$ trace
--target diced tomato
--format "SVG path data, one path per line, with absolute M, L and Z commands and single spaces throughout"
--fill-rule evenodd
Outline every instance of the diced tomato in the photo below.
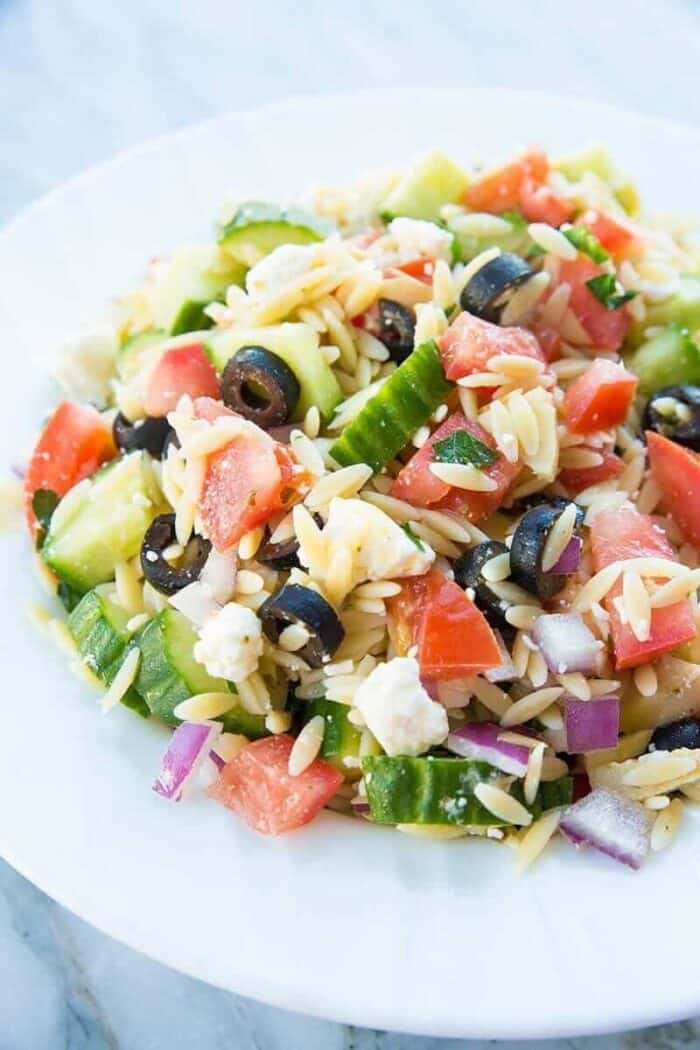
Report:
M 501 453 L 493 464 L 484 468 L 484 473 L 496 482 L 497 488 L 489 492 L 468 491 L 449 486 L 430 471 L 434 444 L 458 430 L 465 430 L 492 449 L 496 448 L 493 437 L 476 422 L 469 420 L 461 413 L 455 413 L 436 429 L 427 442 L 414 455 L 398 474 L 392 485 L 390 495 L 418 506 L 426 507 L 430 506 L 463 514 L 475 524 L 487 517 L 500 506 L 508 489 L 519 470 L 519 464 L 510 463 Z
M 589 209 L 577 220 L 576 224 L 588 227 L 594 234 L 603 246 L 611 255 L 618 256 L 635 255 L 641 247 L 641 241 L 628 227 L 606 214 L 595 209 Z
M 611 479 L 621 474 L 624 468 L 624 461 L 612 451 L 600 451 L 596 449 L 590 449 L 602 455 L 602 461 L 598 466 L 575 468 L 566 468 L 560 472 L 557 479 L 564 487 L 570 495 L 575 495 L 592 485 L 596 485 Z
M 482 320 L 464 311 L 453 322 L 438 340 L 446 376 L 453 381 L 473 373 L 484 372 L 491 357 L 500 354 L 515 354 L 534 358 L 546 363 L 544 354 L 535 336 L 526 329 L 518 327 L 502 327 Z
M 418 644 L 418 659 L 422 676 L 434 680 L 446 680 L 464 677 L 502 665 L 502 655 L 496 639 L 484 616 L 460 587 L 437 570 L 432 570 L 425 575 L 401 580 L 402 592 L 388 603 L 390 628 L 397 651 L 404 653 L 414 644 Z
M 630 318 L 625 308 L 610 310 L 600 302 L 586 285 L 587 281 L 605 272 L 604 268 L 596 264 L 586 257 L 579 255 L 575 260 L 564 262 L 560 265 L 559 282 L 569 284 L 571 291 L 568 305 L 588 335 L 594 347 L 603 350 L 617 350 L 623 342 L 629 328 Z
M 173 347 L 164 352 L 149 379 L 144 405 L 148 416 L 164 416 L 175 408 L 181 397 L 187 394 L 193 398 L 204 397 L 217 398 L 221 394 L 217 374 L 201 343 L 194 343 L 189 345 Z
M 533 178 L 526 178 L 521 185 L 519 199 L 520 209 L 525 218 L 530 222 L 541 222 L 557 227 L 572 218 L 576 210 L 573 203 L 555 194 L 548 186 L 537 183 Z
M 294 830 L 312 821 L 336 793 L 344 781 L 342 774 L 325 761 L 317 758 L 300 775 L 292 776 L 288 770 L 289 757 L 294 743 L 292 736 L 282 734 L 261 739 L 249 744 L 224 766 L 217 780 L 209 790 L 209 795 L 231 809 L 255 830 L 262 834 L 272 835 Z
M 398 270 L 407 275 L 428 283 L 432 283 L 435 267 L 435 259 L 430 257 L 419 257 L 401 264 L 396 265 L 393 269 Z
M 249 530 L 267 521 L 275 513 L 291 506 L 308 479 L 306 472 L 302 470 L 288 447 L 274 441 L 262 430 L 251 423 L 225 447 L 209 456 L 203 485 L 199 500 L 199 509 L 206 532 L 217 550 L 226 551 Z M 195 415 L 212 422 L 221 415 L 236 415 L 220 403 L 208 397 L 195 400 Z
M 537 323 L 533 325 L 533 332 L 538 341 L 545 358 L 548 363 L 554 362 L 560 359 L 561 355 L 561 345 L 562 341 L 560 332 L 556 329 L 547 325 Z
M 36 521 L 31 505 L 34 493 L 39 489 L 49 489 L 61 497 L 79 482 L 90 475 L 103 463 L 116 455 L 111 426 L 95 408 L 65 401 L 60 403 L 44 427 L 34 448 L 26 473 L 24 484 L 25 512 L 30 531 L 35 529 Z
M 674 519 L 686 540 L 697 547 L 700 547 L 700 455 L 652 431 L 647 431 L 646 435 L 651 475 L 662 491 L 664 508 Z
M 617 669 L 621 670 L 648 662 L 694 638 L 697 634 L 690 603 L 686 600 L 652 610 L 650 635 L 646 641 L 638 641 L 629 625 L 622 622 L 613 601 L 622 592 L 622 581 L 618 580 L 604 600 L 609 615 Z M 591 538 L 595 571 L 599 571 L 616 561 L 640 557 L 659 557 L 676 561 L 674 552 L 663 531 L 650 516 L 641 514 L 634 509 L 622 507 L 616 510 L 600 511 L 595 517 L 591 526 Z
M 536 185 L 544 183 L 549 173 L 549 164 L 546 156 L 541 150 L 530 150 L 511 163 L 473 182 L 466 190 L 464 200 L 468 207 L 475 211 L 498 213 L 515 210 L 520 207 L 521 190 L 526 180 L 530 180 Z
M 567 425 L 571 433 L 585 435 L 622 424 L 626 418 L 635 394 L 638 378 L 621 365 L 603 358 L 597 358 L 567 389 L 564 402 Z

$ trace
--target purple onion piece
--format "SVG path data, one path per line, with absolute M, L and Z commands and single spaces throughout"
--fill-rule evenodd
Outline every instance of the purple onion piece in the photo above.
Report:
M 186 786 L 196 773 L 204 759 L 209 753 L 214 742 L 222 730 L 221 723 L 207 721 L 199 723 L 184 722 L 175 729 L 162 761 L 160 770 L 152 787 L 155 792 L 171 801 L 179 801 Z
M 587 845 L 636 870 L 640 867 L 650 849 L 650 838 L 654 815 L 640 804 L 623 798 L 603 789 L 596 789 L 566 810 L 561 820 L 560 829 L 567 839 L 577 846 Z
M 588 700 L 570 698 L 566 700 L 565 717 L 567 751 L 572 754 L 582 753 L 616 747 L 618 742 L 620 714 L 620 700 L 615 695 Z
M 226 765 L 225 761 L 216 751 L 212 749 L 209 753 L 209 759 L 212 761 L 219 771 Z
M 421 676 L 421 685 L 425 691 L 434 702 L 440 703 L 437 679 L 428 678 Z
M 462 757 L 486 762 L 508 774 L 523 777 L 527 771 L 530 751 L 528 747 L 507 742 L 498 738 L 507 731 L 495 723 L 469 723 L 450 733 L 447 740 L 447 749 Z M 520 727 L 515 727 L 512 731 L 518 732 Z
M 599 663 L 602 646 L 577 613 L 542 614 L 535 622 L 532 633 L 533 639 L 540 649 L 551 672 L 557 674 L 577 672 L 590 673 L 595 671 Z
M 361 796 L 355 796 L 351 801 L 351 805 L 353 812 L 357 815 L 366 816 L 370 816 L 370 805 L 368 801 Z
M 494 630 L 494 634 L 497 640 L 502 659 L 502 663 L 496 667 L 489 669 L 484 672 L 484 676 L 490 683 L 496 683 L 515 680 L 518 676 L 514 663 L 501 634 L 498 630 Z
M 576 536 L 572 536 L 559 558 L 549 571 L 555 574 L 572 574 L 578 570 L 580 563 L 582 547 L 582 541 L 580 537 Z
M 17 464 L 11 464 L 11 471 L 16 478 L 21 481 L 24 481 L 26 475 L 26 471 L 24 467 Z

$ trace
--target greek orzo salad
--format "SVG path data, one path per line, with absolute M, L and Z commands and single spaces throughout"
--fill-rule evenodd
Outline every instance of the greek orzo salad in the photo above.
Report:
M 260 833 L 274 834 L 306 825 L 325 807 L 426 837 L 480 836 L 514 845 L 521 868 L 533 861 L 557 831 L 635 868 L 671 839 L 688 801 L 700 801 L 700 645 L 697 641 L 700 523 L 700 250 L 691 228 L 651 218 L 604 150 L 596 147 L 557 160 L 534 148 L 489 171 L 469 171 L 435 150 L 400 174 L 372 177 L 350 189 L 320 189 L 298 206 L 246 201 L 226 210 L 215 239 L 151 261 L 143 285 L 120 300 L 109 323 L 70 342 L 57 373 L 66 394 L 44 426 L 24 473 L 25 508 L 42 577 L 68 616 L 45 612 L 42 619 L 71 652 L 73 665 L 101 688 L 104 711 L 120 703 L 173 729 L 154 790 L 174 802 L 197 783 Z

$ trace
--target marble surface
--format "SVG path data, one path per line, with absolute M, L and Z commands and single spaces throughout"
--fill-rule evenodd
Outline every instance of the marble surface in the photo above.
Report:
M 287 95 L 406 83 L 447 86 L 484 83 L 560 90 L 692 122 L 700 119 L 700 4 L 695 0 L 668 0 L 656 5 L 634 0 L 587 0 L 585 5 L 547 0 L 435 0 L 428 5 L 410 0 L 357 0 L 351 5 L 334 0 L 268 1 L 264 6 L 239 0 L 199 0 L 195 5 L 169 0 L 91 0 L 0 0 L 0 222 L 69 175 L 135 142 L 223 111 Z M 356 1029 L 271 1009 L 183 977 L 117 944 L 65 911 L 0 862 L 0 1050 L 224 1050 L 451 1050 L 468 1044 Z M 700 1043 L 700 1020 L 636 1033 L 555 1043 L 588 1050 L 671 1050 Z

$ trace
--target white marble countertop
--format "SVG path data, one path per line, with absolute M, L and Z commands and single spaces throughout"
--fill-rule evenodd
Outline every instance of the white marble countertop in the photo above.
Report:
M 0 0 L 0 222 L 69 175 L 135 142 L 231 108 L 240 108 L 286 95 L 398 84 L 455 85 L 484 84 L 557 90 L 693 122 L 700 118 L 700 3 L 696 0 L 667 0 L 655 5 L 645 0 L 589 0 L 584 4 L 561 0 L 434 0 L 429 4 L 406 0 L 355 1 L 311 0 L 296 5 L 278 0 L 261 5 L 238 0 L 199 0 L 195 5 L 162 0 Z M 0 1050 L 224 1050 L 447 1050 L 468 1044 L 360 1030 L 286 1013 L 211 988 L 153 963 L 97 932 L 55 904 L 0 861 Z M 673 1050 L 700 1042 L 700 1021 L 614 1037 L 563 1041 L 554 1048 Z

